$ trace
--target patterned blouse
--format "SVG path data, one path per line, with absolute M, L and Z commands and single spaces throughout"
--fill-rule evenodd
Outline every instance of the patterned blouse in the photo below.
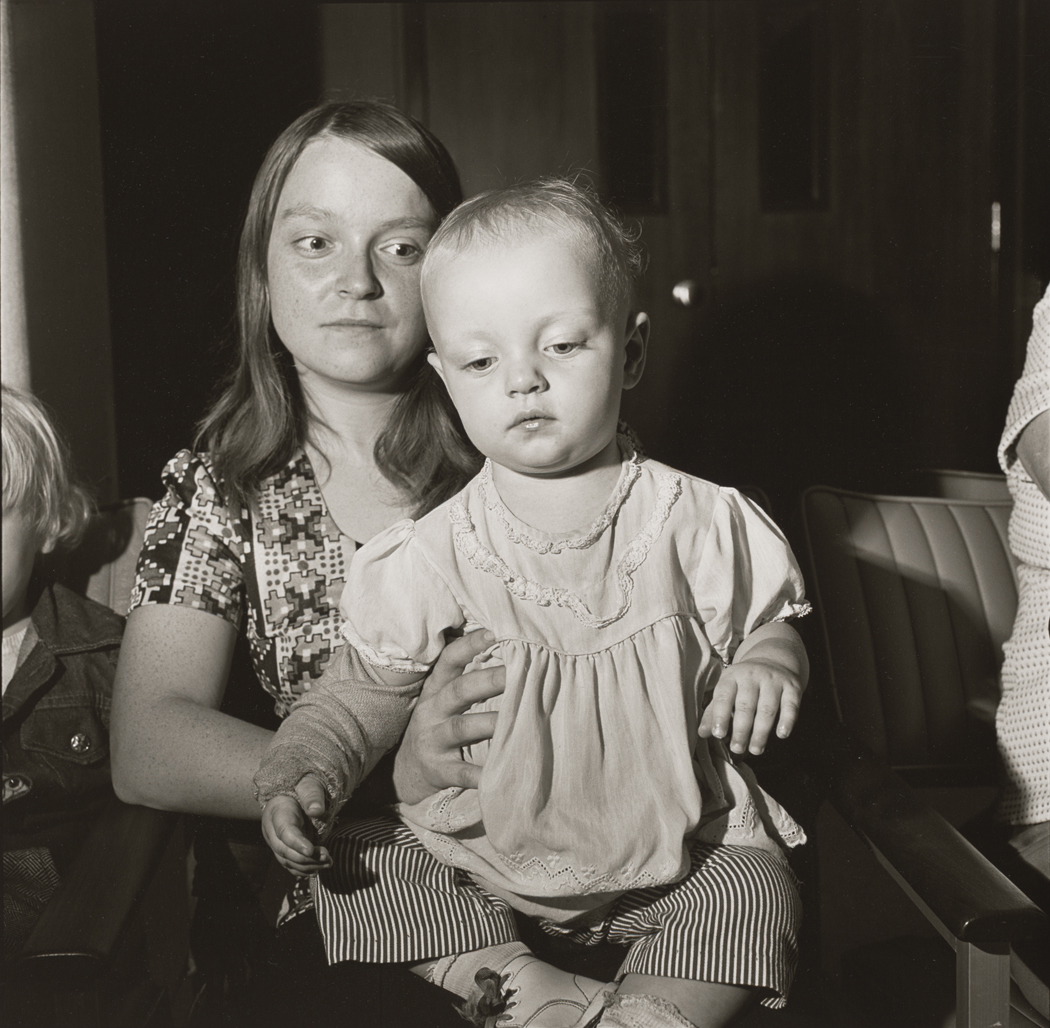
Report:
M 301 451 L 280 471 L 262 482 L 257 513 L 228 507 L 209 456 L 182 450 L 163 470 L 166 496 L 154 506 L 146 531 L 130 607 L 167 603 L 189 607 L 222 617 L 240 631 L 244 624 L 256 675 L 265 690 L 273 697 L 277 716 L 284 717 L 292 703 L 320 677 L 342 640 L 339 604 L 346 578 L 347 565 L 358 544 L 341 533 L 326 506 L 309 458 Z

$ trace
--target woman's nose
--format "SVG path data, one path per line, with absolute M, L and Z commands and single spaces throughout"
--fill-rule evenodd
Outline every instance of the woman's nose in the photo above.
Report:
M 377 298 L 383 292 L 381 284 L 375 273 L 373 263 L 368 253 L 348 255 L 340 270 L 338 285 L 340 294 L 356 300 Z
M 508 395 L 523 395 L 545 391 L 547 387 L 546 380 L 536 363 L 531 360 L 519 360 L 514 363 L 508 371 L 506 382 Z

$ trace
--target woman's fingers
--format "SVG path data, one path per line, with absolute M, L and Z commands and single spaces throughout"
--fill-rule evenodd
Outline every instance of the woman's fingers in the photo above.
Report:
M 462 747 L 490 738 L 495 730 L 496 716 L 493 712 L 467 713 L 474 705 L 501 694 L 505 686 L 505 670 L 501 667 L 480 669 L 464 674 L 463 669 L 495 642 L 491 632 L 479 630 L 452 642 L 446 647 L 424 685 L 395 758 L 394 783 L 399 800 L 408 803 L 416 803 L 448 787 L 477 788 L 480 769 L 460 758 Z
M 475 704 L 499 695 L 504 691 L 506 683 L 506 668 L 502 665 L 470 671 L 453 683 L 448 691 L 456 704 L 454 709 L 458 712 L 465 711 Z
M 448 719 L 443 726 L 448 748 L 458 750 L 465 746 L 491 738 L 495 730 L 497 719 L 497 712 L 477 712 L 479 713 L 460 714 Z
M 447 763 L 445 776 L 447 781 L 446 787 L 456 787 L 466 789 L 478 789 L 482 767 L 460 759 Z
M 447 644 L 440 655 L 434 667 L 424 683 L 421 697 L 442 692 L 444 687 L 460 678 L 468 664 L 493 644 L 495 638 L 489 630 L 478 629 Z

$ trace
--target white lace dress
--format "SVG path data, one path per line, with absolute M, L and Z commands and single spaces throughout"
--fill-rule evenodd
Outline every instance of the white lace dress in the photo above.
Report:
M 696 735 L 705 696 L 742 640 L 761 624 L 806 613 L 801 576 L 788 544 L 770 519 L 742 495 L 638 457 L 624 437 L 620 479 L 604 513 L 582 534 L 564 539 L 539 533 L 514 517 L 498 497 L 488 466 L 457 496 L 418 522 L 402 521 L 361 548 L 352 561 L 343 602 L 345 636 L 368 665 L 403 672 L 425 672 L 441 652 L 449 629 L 485 626 L 499 639 L 491 658 L 506 664 L 506 692 L 485 706 L 499 711 L 495 736 L 465 754 L 484 767 L 479 790 L 450 789 L 398 812 L 428 850 L 443 863 L 469 871 L 492 891 L 526 913 L 564 919 L 566 908 L 585 909 L 607 902 L 611 893 L 674 882 L 689 869 L 688 838 L 772 849 L 805 841 L 800 828 L 721 745 Z M 335 792 L 348 792 L 376 755 L 329 759 L 313 745 L 308 753 Z M 404 696 L 393 687 L 388 715 L 375 706 L 383 688 L 372 684 L 365 700 L 373 724 L 397 716 Z M 280 730 L 293 748 L 296 711 Z M 304 703 L 325 703 L 323 682 Z M 345 694 L 341 704 L 352 712 L 356 699 Z M 358 739 L 343 752 L 369 744 Z

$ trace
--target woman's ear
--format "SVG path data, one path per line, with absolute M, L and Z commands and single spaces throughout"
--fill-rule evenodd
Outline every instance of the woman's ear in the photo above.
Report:
M 645 312 L 632 312 L 628 317 L 626 329 L 625 357 L 623 389 L 631 389 L 640 381 L 645 365 L 651 320 Z
M 427 359 L 430 364 L 435 370 L 447 389 L 447 384 L 441 362 L 439 357 L 435 351 L 432 350 L 427 353 Z

